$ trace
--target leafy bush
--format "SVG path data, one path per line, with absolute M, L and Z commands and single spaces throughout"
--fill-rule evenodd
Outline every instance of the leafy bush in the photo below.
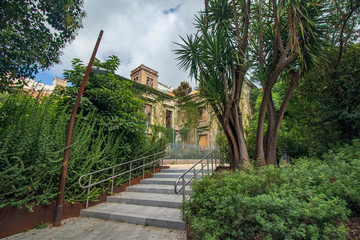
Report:
M 47 205 L 53 202 L 58 193 L 58 185 L 64 152 L 65 136 L 68 125 L 70 113 L 69 109 L 63 106 L 58 98 L 48 97 L 40 101 L 25 94 L 11 94 L 0 106 L 0 176 L 2 180 L 0 184 L 0 207 L 9 206 L 21 207 L 25 206 L 31 209 L 31 204 Z M 166 143 L 155 137 L 147 139 L 144 132 L 135 136 L 133 140 L 125 136 L 130 131 L 107 131 L 95 112 L 88 112 L 85 116 L 82 112 L 77 115 L 72 141 L 66 186 L 65 197 L 68 201 L 85 201 L 88 192 L 78 186 L 78 179 L 81 175 L 139 157 L 147 155 L 164 150 Z M 101 194 L 109 190 L 109 183 L 107 182 L 91 188 L 90 199 L 95 200 Z M 94 176 L 92 182 L 111 176 L 111 171 Z M 125 180 L 120 178 L 115 182 L 115 186 L 120 184 Z M 119 172 L 128 170 L 125 165 Z M 142 174 L 138 171 L 133 177 Z
M 329 151 L 329 153 L 323 155 L 324 160 L 331 170 L 329 178 L 330 178 L 332 183 L 330 188 L 328 188 L 328 195 L 332 194 L 338 197 L 343 199 L 347 201 L 347 206 L 351 209 L 354 214 L 360 214 L 360 148 L 360 139 L 356 139 L 352 141 L 352 145 L 347 145 L 334 151 Z
M 190 229 L 195 239 L 321 239 L 346 239 L 346 230 L 341 222 L 347 219 L 351 212 L 358 211 L 360 204 L 360 182 L 359 178 L 360 172 L 360 140 L 354 140 L 352 145 L 324 155 L 323 159 L 305 158 L 296 160 L 294 165 L 287 165 L 277 168 L 270 166 L 259 168 L 250 168 L 243 171 L 230 172 L 215 174 L 212 178 L 206 177 L 196 181 L 192 186 L 194 193 L 185 204 L 184 208 Z

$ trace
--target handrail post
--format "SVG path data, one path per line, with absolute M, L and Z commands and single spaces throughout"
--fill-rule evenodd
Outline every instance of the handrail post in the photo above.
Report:
M 129 186 L 131 186 L 131 177 L 132 173 L 131 175 L 132 171 L 132 162 L 130 162 L 130 166 L 129 177 Z
M 213 161 L 212 154 L 211 154 L 210 158 L 211 160 L 212 172 L 214 171 Z
M 143 172 L 142 176 L 143 174 L 142 179 L 144 179 L 145 163 L 145 158 L 143 158 L 143 167 L 142 168 Z
M 202 177 L 204 176 L 203 165 L 203 161 L 201 161 L 201 165 Z
M 207 167 L 207 172 L 209 175 L 209 162 L 207 157 L 206 161 L 207 165 L 206 163 Z
M 111 190 L 111 195 L 113 195 L 114 181 L 114 179 L 115 167 L 113 167 L 112 171 L 112 175 Z
M 182 181 L 183 195 L 183 203 L 185 200 L 185 180 L 183 175 L 182 177 Z
M 155 154 L 153 157 L 153 174 L 155 174 Z
M 89 176 L 89 182 L 88 187 L 89 185 L 87 193 L 86 208 L 88 208 L 89 202 L 90 187 L 91 183 L 91 175 L 92 177 L 91 173 Z
M 216 154 L 214 152 L 215 164 L 215 168 L 217 165 L 217 161 Z

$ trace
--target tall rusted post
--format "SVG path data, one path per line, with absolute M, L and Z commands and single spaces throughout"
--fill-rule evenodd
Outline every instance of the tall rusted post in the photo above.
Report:
M 52 225 L 56 227 L 61 225 L 62 209 L 66 179 L 67 174 L 69 157 L 71 148 L 70 148 L 75 120 L 77 111 L 80 103 L 81 97 L 84 91 L 90 72 L 95 56 L 103 34 L 103 29 L 100 32 L 94 49 L 89 63 L 87 69 L 81 86 L 76 100 L 74 105 L 69 123 L 65 149 L 60 179 L 59 192 L 55 212 L 53 223 Z

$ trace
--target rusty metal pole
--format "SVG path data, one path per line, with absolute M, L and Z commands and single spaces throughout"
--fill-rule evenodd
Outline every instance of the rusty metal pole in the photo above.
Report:
M 69 157 L 71 148 L 70 148 L 75 120 L 77 111 L 80 103 L 81 97 L 84 91 L 90 72 L 95 56 L 103 34 L 103 29 L 100 32 L 94 49 L 89 63 L 87 69 L 81 86 L 76 100 L 74 105 L 69 123 L 65 149 L 64 156 L 61 173 L 59 189 L 59 193 L 56 206 L 53 224 L 56 227 L 61 225 L 62 209 L 66 179 L 67 174 Z

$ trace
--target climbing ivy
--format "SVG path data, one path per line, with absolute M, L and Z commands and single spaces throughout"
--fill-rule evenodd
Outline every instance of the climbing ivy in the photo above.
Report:
M 128 81 L 132 82 L 132 84 L 131 91 L 136 95 L 141 95 L 145 93 L 150 94 L 157 100 L 155 101 L 160 101 L 176 99 L 176 98 L 168 94 L 164 93 L 146 85 L 135 82 L 120 76 L 117 76 L 117 78 L 122 80 L 124 81 Z
M 189 128 L 196 128 L 198 125 L 200 117 L 200 108 L 203 104 L 203 101 L 202 101 L 198 99 L 194 99 L 194 100 L 187 97 L 185 97 L 179 101 L 178 105 L 180 110 L 179 111 L 181 120 L 184 124 L 184 127 Z

